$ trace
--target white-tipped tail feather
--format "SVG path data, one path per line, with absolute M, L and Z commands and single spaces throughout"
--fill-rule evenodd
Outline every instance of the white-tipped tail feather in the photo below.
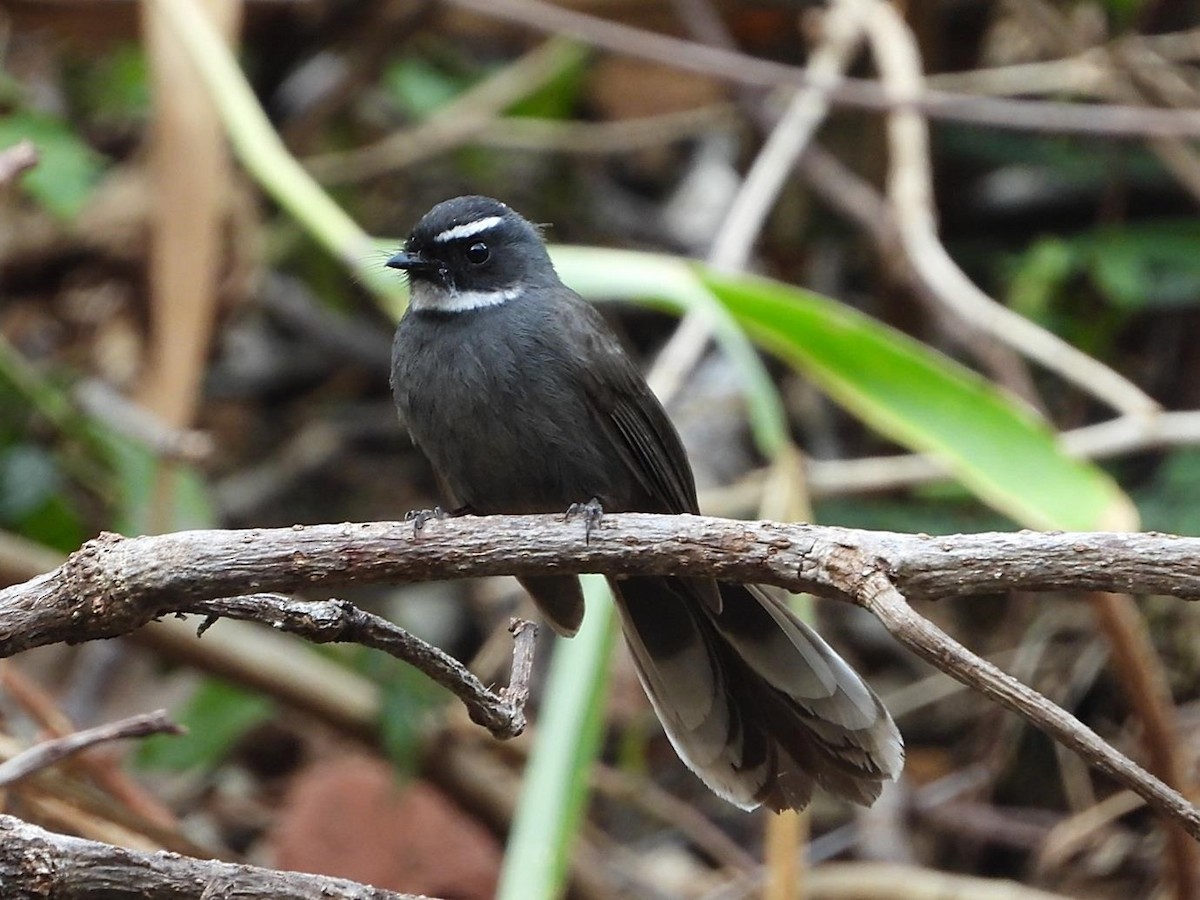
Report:
M 721 585 L 722 609 L 697 602 L 688 585 L 679 579 L 634 579 L 613 581 L 625 634 L 641 681 L 675 749 L 687 765 L 717 794 L 742 808 L 801 809 L 809 803 L 814 785 L 860 805 L 874 802 L 886 781 L 897 778 L 904 761 L 902 740 L 886 709 L 862 679 L 812 630 L 772 597 L 753 586 Z

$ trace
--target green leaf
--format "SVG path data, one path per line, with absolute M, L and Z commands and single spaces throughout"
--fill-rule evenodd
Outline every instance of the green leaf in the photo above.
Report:
M 588 69 L 587 63 L 590 55 L 584 45 L 570 44 L 560 44 L 561 68 L 552 78 L 512 105 L 505 113 L 510 116 L 543 119 L 565 119 L 575 110 Z
M 142 742 L 136 757 L 138 764 L 146 768 L 182 771 L 198 767 L 212 768 L 222 761 L 247 731 L 274 715 L 274 704 L 260 694 L 250 692 L 218 679 L 206 679 L 198 688 L 183 711 L 177 715 L 177 721 L 188 729 L 188 733 L 180 736 L 155 735 Z
M 839 303 L 801 289 L 765 279 L 721 275 L 698 267 L 702 279 L 761 345 L 806 373 L 830 396 L 876 430 L 912 450 L 928 453 L 945 463 L 955 477 L 985 501 L 1027 527 L 1087 530 L 1129 521 L 1130 503 L 1102 470 L 1065 454 L 1052 430 L 1034 414 L 976 374 L 922 344 Z
M 1058 295 L 1066 283 L 1077 271 L 1080 264 L 1080 251 L 1068 241 L 1057 238 L 1044 238 L 1035 242 L 1016 259 L 1014 270 L 1011 275 L 1007 295 L 1008 305 L 1015 311 L 1029 318 L 1044 321 L 1053 308 Z
M 471 85 L 472 80 L 449 72 L 436 66 L 423 57 L 407 55 L 396 60 L 385 71 L 382 82 L 388 93 L 405 113 L 413 119 L 423 119 L 436 112 L 451 101 Z
M 362 669 L 379 685 L 381 701 L 380 730 L 383 749 L 399 770 L 407 775 L 413 773 L 421 763 L 421 749 L 428 732 L 427 725 L 432 714 L 444 707 L 449 695 L 448 691 L 430 680 L 425 674 L 409 665 L 378 651 L 369 651 L 363 662 Z
M 52 452 L 34 444 L 17 443 L 0 452 L 0 524 L 37 543 L 66 551 L 75 550 L 86 537 L 84 524 L 66 489 L 64 476 Z
M 90 149 L 63 121 L 49 116 L 23 111 L 18 111 L 0 118 L 0 149 L 26 139 L 31 140 L 39 152 L 39 164 L 21 177 L 21 185 L 53 214 L 67 220 L 77 214 L 89 195 L 103 168 L 101 157 Z
M 1107 227 L 1075 240 L 1081 252 L 1085 253 L 1091 277 L 1107 300 L 1119 308 L 1130 310 L 1196 306 L 1200 301 L 1200 223 L 1189 219 L 1151 222 L 1119 227 Z

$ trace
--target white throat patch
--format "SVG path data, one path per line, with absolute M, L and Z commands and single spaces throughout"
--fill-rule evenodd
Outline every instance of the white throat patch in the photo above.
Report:
M 489 216 L 451 227 L 437 234 L 432 239 L 434 243 L 443 243 L 468 238 L 489 230 L 501 223 L 501 216 Z
M 465 312 L 499 305 L 519 298 L 524 292 L 523 288 L 517 287 L 491 291 L 457 291 L 438 285 L 411 281 L 410 304 L 413 309 L 449 313 Z

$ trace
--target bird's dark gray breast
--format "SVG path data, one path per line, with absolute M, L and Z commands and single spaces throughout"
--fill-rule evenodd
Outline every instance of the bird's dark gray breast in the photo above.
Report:
M 482 514 L 554 512 L 595 497 L 612 511 L 628 508 L 640 489 L 599 425 L 599 413 L 586 390 L 579 350 L 562 318 L 562 310 L 530 303 L 521 298 L 495 307 L 454 314 L 409 312 L 398 327 L 393 350 L 393 387 L 399 412 L 415 443 L 426 454 L 454 504 Z

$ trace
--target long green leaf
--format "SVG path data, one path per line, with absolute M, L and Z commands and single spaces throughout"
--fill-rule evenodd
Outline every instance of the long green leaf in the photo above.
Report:
M 944 463 L 961 483 L 996 509 L 1029 527 L 1087 530 L 1121 522 L 1130 512 L 1129 501 L 1101 469 L 1066 454 L 1051 428 L 1026 407 L 979 376 L 932 349 L 848 307 L 811 292 L 767 279 L 725 276 L 697 267 L 702 279 L 759 344 L 805 372 L 834 399 L 876 430 L 910 449 L 930 454 Z

